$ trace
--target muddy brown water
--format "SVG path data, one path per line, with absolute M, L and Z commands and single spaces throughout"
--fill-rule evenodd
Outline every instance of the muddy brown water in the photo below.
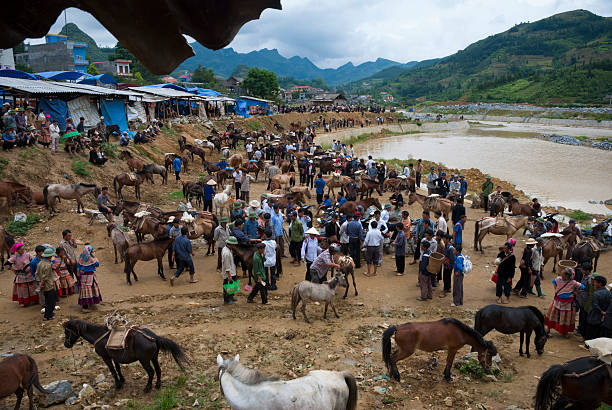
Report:
M 439 132 L 383 137 L 356 145 L 356 153 L 360 156 L 371 155 L 375 158 L 398 159 L 421 158 L 443 163 L 452 168 L 476 168 L 514 184 L 530 196 L 537 197 L 544 205 L 559 206 L 595 213 L 606 214 L 611 211 L 598 202 L 612 198 L 612 152 L 587 147 L 558 144 L 536 138 L 539 133 L 555 133 L 563 135 L 576 135 L 577 130 L 570 127 L 551 127 L 523 124 L 492 124 L 482 123 L 459 132 Z M 589 135 L 589 129 L 581 128 L 578 135 Z M 603 130 L 591 130 L 599 136 Z M 591 204 L 588 200 L 596 200 L 598 204 Z

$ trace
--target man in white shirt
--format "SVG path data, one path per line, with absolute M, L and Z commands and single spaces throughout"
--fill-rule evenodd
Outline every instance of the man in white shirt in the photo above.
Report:
M 53 121 L 49 128 L 50 133 L 51 145 L 51 150 L 53 154 L 57 151 L 60 134 L 60 129 L 58 125 L 57 120 L 53 120 Z
M 249 140 L 245 146 L 246 151 L 248 159 L 252 159 L 253 153 L 253 145 L 250 140 Z
M 390 215 L 389 210 L 393 206 L 389 203 L 384 204 L 384 208 L 380 215 L 380 220 L 382 220 L 387 226 L 389 219 Z
M 377 268 L 379 263 L 380 254 L 379 249 L 382 245 L 384 240 L 383 236 L 378 228 L 378 224 L 377 221 L 371 221 L 370 228 L 367 233 L 364 242 L 364 246 L 366 246 L 366 253 L 367 273 L 363 272 L 365 276 L 376 276 L 377 272 Z M 372 264 L 374 266 L 374 270 L 372 274 L 370 273 Z
M 339 234 L 340 238 L 339 238 L 341 249 L 342 254 L 347 256 L 349 252 L 348 248 L 349 244 L 349 237 L 346 231 L 348 223 L 353 217 L 353 215 L 347 215 L 346 219 L 341 225 L 339 230 Z
M 440 210 L 436 210 L 434 213 L 437 219 L 437 220 L 434 225 L 434 232 L 442 231 L 444 234 L 448 233 L 448 228 L 447 223 Z
M 305 280 L 312 281 L 310 267 L 317 257 L 323 250 L 318 243 L 317 235 L 320 235 L 317 229 L 313 227 L 304 232 L 307 234 L 305 239 L 302 244 L 301 251 L 301 258 L 305 261 L 306 267 L 306 275 Z
M 375 163 L 375 160 L 374 162 L 371 155 L 369 156 L 368 157 L 368 161 L 366 161 L 366 168 L 368 169 L 372 167 Z

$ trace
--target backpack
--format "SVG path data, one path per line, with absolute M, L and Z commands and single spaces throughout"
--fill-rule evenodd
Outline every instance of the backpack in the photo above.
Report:
M 463 273 L 464 275 L 470 273 L 472 270 L 473 265 L 468 255 L 463 255 L 463 260 L 464 258 L 463 265 Z

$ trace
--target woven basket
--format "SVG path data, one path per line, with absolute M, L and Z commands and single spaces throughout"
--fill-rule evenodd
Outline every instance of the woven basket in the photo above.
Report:
M 563 269 L 565 268 L 569 268 L 574 269 L 577 267 L 577 262 L 576 262 L 572 260 L 559 260 L 558 263 L 559 267 Z
M 428 267 L 427 268 L 428 272 L 433 273 L 439 273 L 441 270 L 443 263 L 444 255 L 440 253 L 436 252 L 432 252 L 429 257 Z

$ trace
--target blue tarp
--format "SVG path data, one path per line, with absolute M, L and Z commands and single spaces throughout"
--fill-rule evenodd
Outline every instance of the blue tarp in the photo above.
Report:
M 214 90 L 209 89 L 205 89 L 197 87 L 193 87 L 195 88 L 188 88 L 187 91 L 198 95 L 216 97 L 220 95 L 220 93 Z
M 264 109 L 266 115 L 270 115 L 270 108 L 268 103 L 264 101 L 256 100 L 244 97 L 240 97 L 236 99 L 236 113 L 241 116 L 250 117 L 250 106 L 258 106 Z
M 77 82 L 78 83 L 82 84 L 97 85 L 97 81 L 98 82 L 105 84 L 117 84 L 117 82 L 114 78 L 114 77 L 110 75 L 105 73 L 106 74 L 102 74 L 85 78 Z
M 38 79 L 35 75 L 22 71 L 18 70 L 6 69 L 1 69 L 0 72 L 0 77 L 5 77 L 23 79 L 32 79 L 36 80 Z
M 168 88 L 173 89 L 184 92 L 188 92 L 188 90 L 186 88 L 176 85 L 168 83 L 163 84 L 148 85 L 145 87 L 164 88 Z
M 108 125 L 118 125 L 122 132 L 128 130 L 127 116 L 124 101 L 122 100 L 108 100 L 100 99 L 102 115 L 105 117 L 105 123 Z
M 247 102 L 245 100 L 237 99 L 236 100 L 236 112 L 237 114 L 248 118 L 250 116 L 248 112 Z
M 42 108 L 46 114 L 50 115 L 51 121 L 57 120 L 60 130 L 65 131 L 66 127 L 66 118 L 70 117 L 68 110 L 67 104 L 65 101 L 57 99 L 58 100 L 50 100 L 46 98 L 41 98 L 40 102 L 38 106 L 39 113 Z
M 46 79 L 61 80 L 67 80 L 74 81 L 84 77 L 88 78 L 93 77 L 89 74 L 76 71 L 48 71 L 46 72 L 39 72 L 34 74 L 38 76 Z

